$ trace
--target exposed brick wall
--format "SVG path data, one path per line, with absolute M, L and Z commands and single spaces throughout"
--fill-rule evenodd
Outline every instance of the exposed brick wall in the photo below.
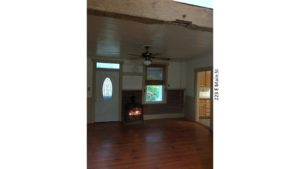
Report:
M 175 113 L 183 113 L 184 99 L 184 91 L 183 89 L 179 89 L 177 90 L 168 90 L 167 93 L 167 103 L 161 104 L 144 104 L 144 114 L 156 114 Z M 125 110 L 124 109 L 126 103 L 130 102 L 130 97 L 132 96 L 136 96 L 136 101 L 140 103 L 142 103 L 142 90 L 123 90 L 122 93 L 122 112 L 124 113 Z

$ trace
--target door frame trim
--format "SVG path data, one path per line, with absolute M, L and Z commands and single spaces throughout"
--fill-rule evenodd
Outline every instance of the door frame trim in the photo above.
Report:
M 95 103 L 97 98 L 96 97 L 96 72 L 99 71 L 104 70 L 115 71 L 119 72 L 119 100 L 118 98 L 119 104 L 119 110 L 118 115 L 119 113 L 119 117 L 118 121 L 122 121 L 122 99 L 121 101 L 122 95 L 122 87 L 123 67 L 123 63 L 125 62 L 121 61 L 111 60 L 107 59 L 103 60 L 104 59 L 98 59 L 92 58 L 93 72 L 93 82 L 92 86 L 93 90 L 92 95 L 92 102 L 93 110 L 92 108 L 93 116 L 93 122 L 91 123 L 95 123 L 96 121 Z M 96 62 L 111 63 L 118 63 L 120 64 L 120 68 L 118 69 L 106 69 L 96 68 Z
M 210 94 L 210 123 L 210 127 L 209 127 L 212 132 L 213 128 L 213 114 L 214 116 L 213 109 L 213 67 L 211 66 L 207 66 L 209 67 L 203 67 L 194 69 L 194 99 L 195 107 L 194 105 L 195 113 L 195 121 L 198 122 L 197 119 L 198 115 L 197 117 L 198 112 L 197 108 L 198 103 L 197 94 L 197 79 L 198 81 L 197 73 L 203 71 L 211 71 L 211 76 L 210 89 L 211 87 Z

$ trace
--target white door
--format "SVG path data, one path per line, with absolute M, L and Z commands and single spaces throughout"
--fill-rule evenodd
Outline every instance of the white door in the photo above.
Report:
M 101 69 L 96 71 L 96 97 L 98 97 L 94 100 L 96 101 L 95 106 L 95 121 L 97 122 L 116 121 L 120 121 L 119 110 L 119 71 L 113 70 L 105 70 Z

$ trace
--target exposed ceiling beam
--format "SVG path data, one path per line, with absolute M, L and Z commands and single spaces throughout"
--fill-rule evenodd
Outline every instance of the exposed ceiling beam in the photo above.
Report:
M 131 20 L 143 23 L 152 24 L 161 24 L 165 23 L 178 25 L 186 27 L 190 29 L 212 32 L 213 28 L 213 19 L 212 21 L 213 10 L 208 8 L 204 8 L 178 3 L 171 0 L 134 0 L 136 1 L 128 0 L 88 0 L 88 14 L 93 15 L 103 16 L 107 16 L 115 18 Z

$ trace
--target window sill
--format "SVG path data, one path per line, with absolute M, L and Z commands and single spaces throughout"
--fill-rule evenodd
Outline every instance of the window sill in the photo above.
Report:
M 143 104 L 147 105 L 151 105 L 154 104 L 152 105 L 159 104 L 166 104 L 168 102 L 164 101 L 160 101 L 162 102 L 144 102 Z

